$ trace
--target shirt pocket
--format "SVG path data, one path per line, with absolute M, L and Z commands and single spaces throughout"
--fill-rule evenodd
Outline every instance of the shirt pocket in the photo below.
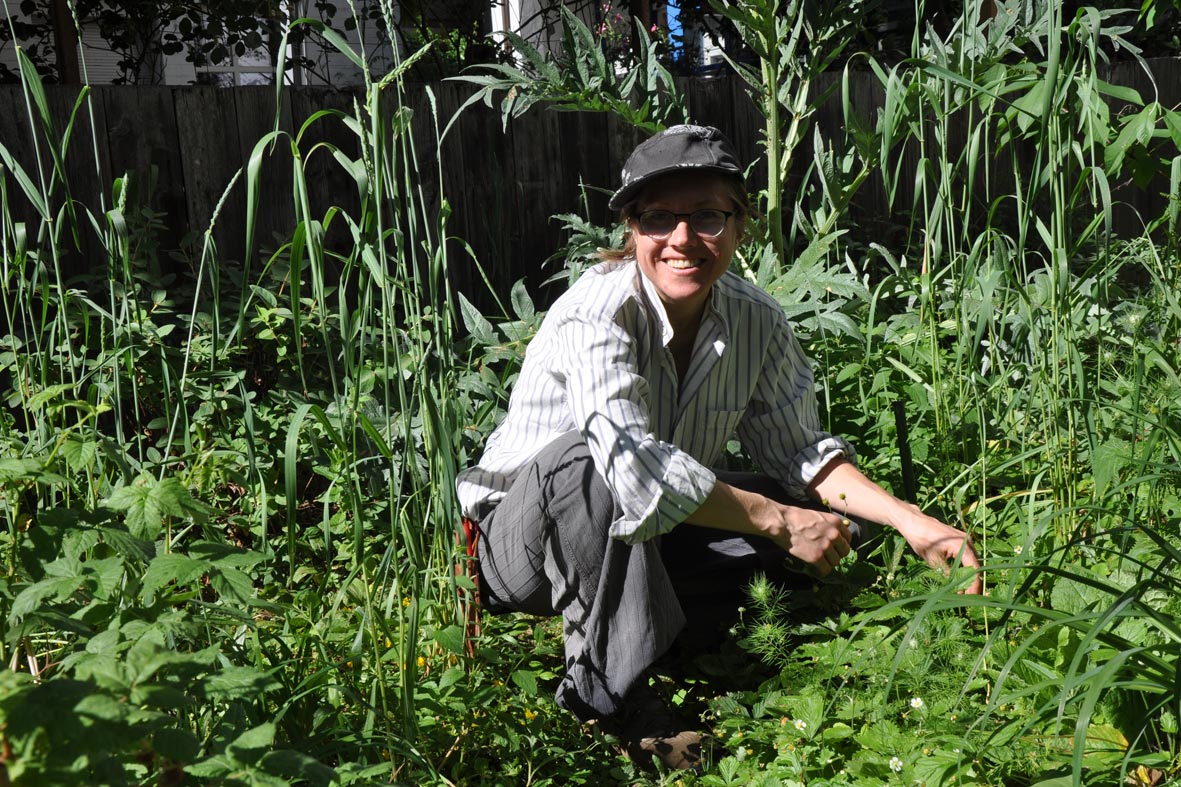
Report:
M 727 442 L 734 434 L 736 429 L 745 413 L 745 409 L 707 411 L 694 418 L 685 419 L 677 427 L 677 445 L 704 465 L 715 465 L 721 456 Z

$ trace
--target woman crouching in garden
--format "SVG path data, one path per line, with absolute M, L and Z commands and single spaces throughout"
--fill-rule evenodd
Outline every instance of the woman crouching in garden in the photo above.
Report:
M 701 757 L 701 733 L 677 719 L 649 683 L 648 668 L 668 649 L 688 622 L 698 625 L 718 616 L 719 599 L 734 606 L 755 573 L 782 577 L 792 557 L 825 576 L 852 550 L 858 525 L 812 502 L 841 499 L 842 514 L 893 527 L 933 567 L 954 560 L 980 567 L 968 536 L 888 494 L 858 471 L 851 444 L 820 429 L 811 370 L 781 308 L 767 293 L 728 270 L 750 210 L 738 161 L 728 140 L 715 128 L 677 125 L 639 144 L 625 164 L 621 186 L 609 202 L 631 230 L 624 250 L 610 252 L 558 299 L 530 344 L 504 420 L 489 439 L 479 463 L 459 476 L 458 489 L 465 515 L 478 523 L 482 603 L 487 610 L 563 616 L 566 672 L 555 695 L 559 705 L 621 737 L 632 756 L 655 756 L 671 768 L 695 768 Z M 739 477 L 713 471 L 734 436 L 764 475 Z M 968 590 L 980 592 L 979 576 Z

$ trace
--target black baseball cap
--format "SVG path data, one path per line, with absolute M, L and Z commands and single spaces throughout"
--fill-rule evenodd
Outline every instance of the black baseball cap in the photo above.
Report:
M 676 125 L 656 134 L 638 145 L 628 157 L 621 174 L 621 185 L 608 202 L 613 211 L 622 208 L 646 185 L 659 176 L 683 170 L 697 170 L 742 176 L 737 157 L 731 144 L 718 128 L 696 125 Z

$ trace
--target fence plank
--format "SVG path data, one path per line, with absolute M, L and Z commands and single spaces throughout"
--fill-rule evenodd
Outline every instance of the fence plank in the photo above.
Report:
M 290 142 L 288 138 L 282 137 L 264 152 L 263 162 L 258 174 L 258 198 L 255 221 L 254 248 L 250 253 L 272 251 L 290 237 L 294 224 L 294 215 Z M 242 182 L 243 194 L 249 188 L 247 166 L 255 145 L 275 128 L 276 113 L 274 88 L 255 86 L 235 90 L 235 109 L 241 160 L 243 168 Z M 292 134 L 291 106 L 290 101 L 281 103 L 278 120 L 279 129 Z
M 338 112 L 349 118 L 354 112 L 354 96 L 348 92 L 319 88 L 289 90 L 293 127 L 299 135 L 300 164 L 303 178 L 307 184 L 310 218 L 319 221 L 326 220 L 330 208 L 337 207 L 358 221 L 360 210 L 360 202 L 356 182 L 333 156 L 333 149 L 352 162 L 360 157 L 359 139 L 341 119 L 328 113 L 308 123 L 319 111 Z M 350 242 L 350 235 L 344 221 L 338 218 L 326 227 L 325 244 L 331 249 L 345 252 Z
M 246 207 L 241 181 L 227 194 L 232 178 L 242 164 L 235 103 L 233 92 L 213 87 L 187 87 L 175 89 L 174 99 L 178 121 L 179 152 L 184 174 L 188 226 L 198 233 L 208 231 L 216 211 L 221 211 L 212 234 L 220 260 L 242 259 L 240 218 Z
M 82 229 L 59 247 L 59 265 L 65 280 L 87 272 L 93 261 L 105 259 L 105 251 L 99 238 L 89 230 L 90 224 L 85 212 L 89 206 L 99 222 L 105 221 L 98 206 L 104 203 L 110 208 L 110 195 L 104 193 L 103 173 L 110 172 L 106 145 L 95 144 L 105 126 L 102 102 L 85 100 L 79 105 L 77 92 L 52 91 L 46 95 L 53 122 L 55 139 L 53 143 L 61 153 L 66 171 L 60 174 L 57 190 L 63 205 L 68 199 Z M 61 146 L 72 118 L 73 125 L 67 148 L 63 150 Z M 102 193 L 104 200 L 97 199 Z
M 4 145 L 16 164 L 26 174 L 39 202 L 43 199 L 49 176 L 52 171 L 49 157 L 44 154 L 39 157 L 37 153 L 44 150 L 45 140 L 38 120 L 36 144 L 20 85 L 2 85 L 0 89 L 0 96 L 3 96 L 5 111 L 0 112 L 0 144 Z M 39 230 L 41 219 L 14 175 L 4 167 L 4 176 L 10 213 L 15 221 L 24 223 L 30 238 L 35 238 Z M 51 211 L 56 214 L 56 205 L 51 205 Z
M 561 246 L 560 228 L 550 219 L 555 213 L 566 212 L 563 208 L 568 207 L 573 193 L 569 163 L 563 160 L 557 113 L 543 113 L 543 116 L 528 124 L 513 124 L 511 129 L 514 182 L 510 185 L 517 207 L 514 259 L 526 266 L 524 270 L 512 270 L 511 276 L 524 274 L 532 285 L 539 285 L 545 279 L 540 264 Z
M 141 87 L 106 86 L 95 89 L 95 98 L 103 104 L 106 125 L 104 138 L 106 153 L 109 160 L 108 179 L 130 176 L 135 202 L 165 217 L 159 230 L 159 253 L 164 257 L 154 261 L 156 267 L 166 271 L 175 270 L 177 263 L 167 258 L 167 251 L 181 248 L 183 238 L 189 230 L 182 161 L 178 156 L 179 140 L 172 89 L 165 87 Z

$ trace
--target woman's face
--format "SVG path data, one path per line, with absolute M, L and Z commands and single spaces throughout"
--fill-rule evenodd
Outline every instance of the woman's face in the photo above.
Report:
M 705 209 L 732 211 L 736 209 L 726 177 L 699 172 L 672 173 L 662 177 L 646 188 L 638 201 L 636 215 L 629 222 L 635 244 L 635 257 L 644 275 L 653 283 L 675 327 L 678 319 L 698 318 L 712 286 L 728 269 L 739 240 L 739 216 L 729 217 L 721 234 L 716 237 L 700 236 L 689 227 L 688 215 L 681 215 L 675 228 L 667 237 L 656 239 L 640 231 L 639 215 L 645 211 L 660 210 L 680 214 L 688 214 Z

